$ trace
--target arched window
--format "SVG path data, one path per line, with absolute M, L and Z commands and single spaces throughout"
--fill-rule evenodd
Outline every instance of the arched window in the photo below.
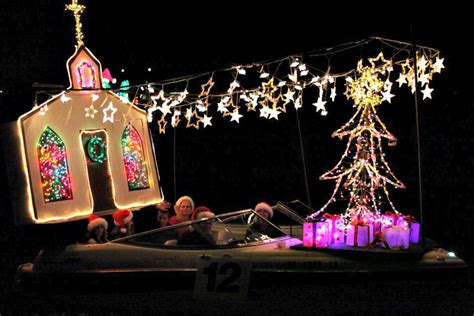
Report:
M 88 88 L 93 89 L 97 88 L 96 75 L 96 73 L 92 63 L 89 61 L 84 61 L 77 66 L 77 70 L 78 82 L 81 88 Z
M 141 137 L 140 136 L 134 127 L 128 124 L 123 133 L 121 142 L 123 157 L 129 190 L 136 190 L 149 188 L 149 182 L 146 163 L 144 156 Z
M 41 177 L 41 183 L 43 190 L 43 194 L 45 202 L 50 202 L 73 199 L 69 172 L 68 168 L 66 151 L 65 146 L 62 140 L 53 130 L 48 127 L 45 130 L 41 135 L 37 147 L 37 152 Z

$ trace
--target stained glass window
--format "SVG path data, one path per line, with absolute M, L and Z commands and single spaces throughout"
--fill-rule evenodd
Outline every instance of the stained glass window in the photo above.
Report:
M 133 126 L 128 125 L 123 132 L 121 144 L 122 148 L 123 157 L 129 190 L 135 190 L 149 188 L 149 181 L 146 163 L 143 152 L 143 149 L 141 137 Z
M 71 199 L 73 198 L 72 193 L 70 177 L 68 168 L 66 151 L 65 146 L 61 138 L 51 129 L 47 127 L 40 137 L 37 147 L 37 152 L 41 177 L 41 183 L 45 202 L 51 202 Z

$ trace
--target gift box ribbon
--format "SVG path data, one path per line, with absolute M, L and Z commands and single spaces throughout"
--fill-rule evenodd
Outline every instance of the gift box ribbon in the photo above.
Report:
M 361 226 L 366 226 L 368 227 L 367 232 L 367 242 L 370 243 L 370 229 L 369 225 L 368 225 L 361 220 L 357 221 L 358 220 L 355 220 L 350 224 L 354 226 L 354 247 L 357 247 L 358 245 L 358 227 Z

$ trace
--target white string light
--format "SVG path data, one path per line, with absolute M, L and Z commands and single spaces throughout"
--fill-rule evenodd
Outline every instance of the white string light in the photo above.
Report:
M 313 51 L 306 54 L 303 62 L 303 54 L 292 55 L 276 60 L 235 66 L 210 72 L 128 87 L 140 89 L 141 98 L 150 100 L 149 103 L 134 102 L 148 110 L 148 119 L 153 120 L 154 112 L 159 111 L 160 134 L 166 131 L 164 122 L 169 119 L 173 128 L 179 124 L 181 114 L 180 108 L 184 107 L 194 114 L 182 117 L 187 121 L 186 127 L 212 126 L 210 111 L 223 117 L 230 116 L 230 121 L 238 123 L 246 114 L 239 109 L 243 104 L 248 112 L 258 111 L 261 117 L 269 119 L 278 119 L 279 114 L 287 111 L 287 106 L 291 104 L 296 111 L 303 106 L 302 92 L 309 86 L 317 87 L 319 93 L 317 98 L 312 102 L 317 112 L 324 116 L 328 114 L 328 102 L 337 102 L 336 85 L 336 78 L 345 78 L 346 88 L 356 73 L 358 67 L 339 73 L 330 73 L 331 65 L 325 72 L 311 65 L 311 59 L 322 56 L 326 58 L 375 41 L 380 41 L 393 50 L 390 66 L 383 70 L 389 74 L 392 70 L 398 73 L 397 82 L 399 87 L 407 84 L 413 92 L 415 88 L 413 59 L 410 44 L 381 38 L 371 38 L 363 41 L 346 43 L 333 47 Z M 417 59 L 417 72 L 424 99 L 431 98 L 432 89 L 427 86 L 435 73 L 439 73 L 444 66 L 438 50 L 427 47 L 418 46 Z M 394 95 L 391 90 L 392 83 L 388 77 L 381 95 L 381 102 L 390 102 Z M 228 73 L 230 80 L 225 84 L 219 84 L 220 89 L 227 86 L 223 91 L 215 91 L 215 77 L 217 73 Z M 193 88 L 200 85 L 201 92 L 193 94 L 187 91 L 191 81 Z M 261 86 L 247 87 L 247 82 L 254 82 L 262 79 Z M 186 82 L 186 88 L 180 92 L 170 92 L 178 90 L 176 86 L 182 85 Z M 392 60 L 392 58 L 399 57 L 401 52 L 407 53 L 408 57 Z M 371 61 L 377 63 L 383 62 L 379 56 Z

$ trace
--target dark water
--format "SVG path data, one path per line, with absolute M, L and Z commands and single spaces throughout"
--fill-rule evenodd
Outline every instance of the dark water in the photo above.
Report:
M 89 282 L 89 286 L 79 286 L 77 282 L 41 282 L 38 289 L 8 291 L 5 296 L 2 315 L 67 314 L 103 315 L 118 314 L 208 314 L 215 315 L 244 313 L 253 315 L 307 314 L 338 315 L 343 314 L 373 314 L 404 315 L 408 314 L 421 315 L 472 315 L 474 308 L 473 294 L 469 289 L 469 284 L 473 279 L 472 270 L 469 278 L 468 271 L 452 271 L 420 273 L 419 274 L 394 272 L 390 273 L 374 274 L 316 275 L 255 275 L 251 278 L 247 297 L 240 300 L 221 300 L 216 297 L 205 301 L 193 299 L 193 277 L 186 277 L 162 279 L 136 278 L 126 280 L 102 279 Z

